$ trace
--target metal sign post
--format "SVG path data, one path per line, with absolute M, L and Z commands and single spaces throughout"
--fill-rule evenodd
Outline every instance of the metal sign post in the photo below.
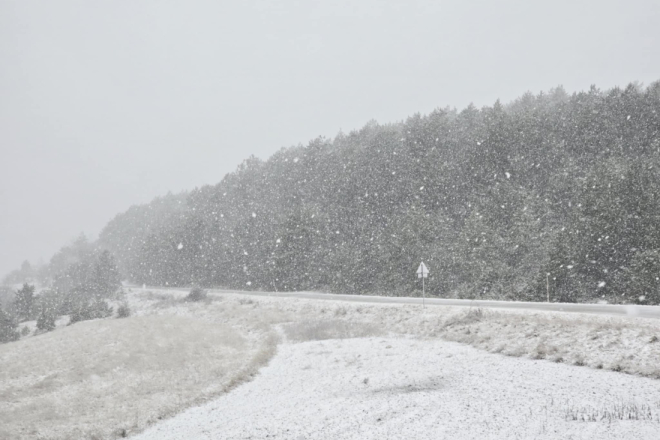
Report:
M 425 278 L 427 278 L 429 273 L 429 271 L 425 264 L 422 261 L 416 272 L 418 277 L 422 279 L 423 291 L 423 308 L 425 308 Z
M 425 308 L 425 279 L 426 278 L 422 277 L 423 291 L 423 308 Z

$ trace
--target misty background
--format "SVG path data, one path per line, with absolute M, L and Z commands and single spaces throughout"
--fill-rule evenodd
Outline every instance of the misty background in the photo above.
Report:
M 0 275 L 18 267 L 23 260 L 48 260 L 57 249 L 83 231 L 93 238 L 116 213 L 163 194 L 215 183 L 252 154 L 265 159 L 282 147 L 300 144 L 320 135 L 332 138 L 339 132 L 361 127 L 370 119 L 393 123 L 417 112 L 427 113 L 440 106 L 490 105 L 498 98 L 505 102 L 529 90 L 536 93 L 562 84 L 569 94 L 596 84 L 600 87 L 624 86 L 631 81 L 648 83 L 659 79 L 660 4 L 655 0 L 526 2 L 522 1 L 403 1 L 320 2 L 314 1 L 172 2 L 130 1 L 86 2 L 82 1 L 34 2 L 0 0 Z

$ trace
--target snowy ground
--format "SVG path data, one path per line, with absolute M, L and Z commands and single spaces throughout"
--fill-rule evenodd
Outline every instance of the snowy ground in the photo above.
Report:
M 439 306 L 423 308 L 409 304 L 363 304 L 352 302 L 215 293 L 203 302 L 184 302 L 185 291 L 128 288 L 127 300 L 133 313 L 130 318 L 92 321 L 61 327 L 51 333 L 26 336 L 19 341 L 0 346 L 0 438 L 55 440 L 83 439 L 110 440 L 134 434 L 139 438 L 264 438 L 268 435 L 286 438 L 415 438 L 409 429 L 419 429 L 432 438 L 572 438 L 660 438 L 658 415 L 660 364 L 660 320 L 626 317 L 527 311 L 490 311 L 477 308 Z M 236 351 L 222 349 L 233 339 L 248 341 Z M 576 421 L 572 418 L 596 418 L 598 422 Z M 618 420 L 627 414 L 638 420 Z M 216 434 L 204 437 L 204 428 Z M 209 408 L 222 408 L 205 415 Z
M 169 298 L 185 297 L 185 292 L 166 290 L 135 291 L 128 297 L 132 308 L 143 313 L 183 314 L 206 319 L 250 323 L 260 322 L 267 328 L 280 323 L 316 323 L 313 333 L 292 338 L 299 341 L 350 337 L 406 335 L 427 338 L 436 338 L 465 343 L 489 352 L 585 366 L 597 369 L 606 369 L 660 379 L 660 320 L 639 318 L 632 316 L 612 316 L 548 311 L 504 310 L 491 311 L 486 309 L 442 306 L 422 308 L 416 305 L 402 304 L 363 304 L 352 302 L 293 298 L 248 296 L 234 293 L 213 294 L 220 300 L 208 306 L 185 307 Z
M 379 337 L 282 344 L 275 358 L 254 380 L 203 406 L 190 409 L 136 436 L 134 440 L 212 439 L 385 439 L 390 438 L 445 439 L 656 439 L 660 437 L 660 387 L 657 380 L 542 361 L 492 354 L 453 342 Z M 594 416 L 598 421 L 572 420 Z M 631 417 L 643 420 L 618 420 Z

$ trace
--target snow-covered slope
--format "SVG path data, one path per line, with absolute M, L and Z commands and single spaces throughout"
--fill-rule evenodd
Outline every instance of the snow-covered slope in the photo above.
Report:
M 190 409 L 136 436 L 133 440 L 215 439 L 402 439 L 531 439 L 656 439 L 660 437 L 660 387 L 656 380 L 562 364 L 492 354 L 452 342 L 401 338 L 362 338 L 356 339 L 314 341 L 280 346 L 278 354 L 254 380 L 203 406 Z M 572 420 L 594 417 L 599 421 Z M 631 417 L 639 420 L 618 420 Z

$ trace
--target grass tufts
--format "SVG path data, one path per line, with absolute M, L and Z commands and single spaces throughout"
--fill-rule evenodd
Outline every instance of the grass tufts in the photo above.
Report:
M 601 407 L 583 406 L 579 407 L 575 406 L 570 406 L 565 409 L 564 414 L 565 420 L 569 421 L 592 422 L 598 422 L 605 421 L 609 423 L 616 421 L 647 421 L 660 422 L 660 413 L 658 409 L 659 404 L 655 407 L 645 404 L 639 405 L 635 403 L 612 403 Z
M 192 302 L 199 302 L 203 301 L 207 299 L 207 291 L 199 287 L 193 287 L 185 298 L 185 301 Z
M 359 322 L 354 322 L 332 319 L 325 320 L 308 320 L 292 323 L 283 327 L 287 338 L 293 341 L 298 342 L 333 339 L 341 339 L 380 336 L 384 333 L 376 326 L 371 324 Z

